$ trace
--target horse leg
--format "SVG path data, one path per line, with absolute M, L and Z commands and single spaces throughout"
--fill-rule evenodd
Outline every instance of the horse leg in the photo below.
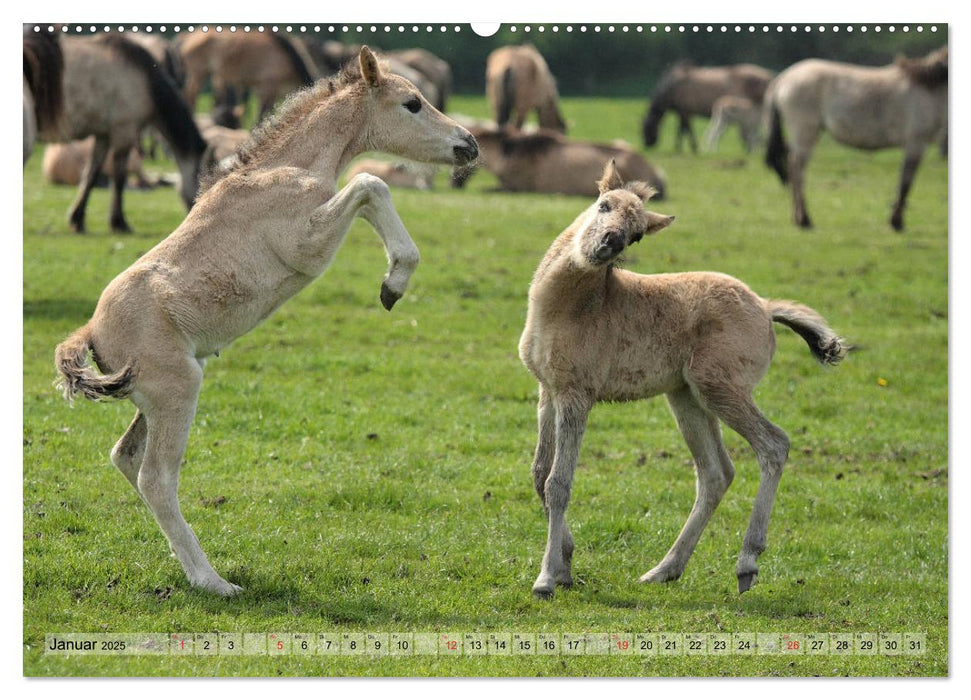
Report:
M 552 468 L 555 453 L 556 427 L 556 413 L 550 395 L 541 384 L 539 388 L 538 417 L 538 439 L 532 466 L 532 474 L 535 488 L 543 505 L 548 520 L 549 516 L 546 494 L 546 482 Z M 561 550 L 566 571 L 570 571 L 574 547 L 573 536 L 564 520 L 564 530 Z
M 592 402 L 580 396 L 553 397 L 555 416 L 555 451 L 551 469 L 544 486 L 546 505 L 548 509 L 548 537 L 540 573 L 532 587 L 533 594 L 547 599 L 553 596 L 556 584 L 572 585 L 572 576 L 563 555 L 568 531 L 565 514 L 569 502 L 573 477 L 588 416 Z
M 903 228 L 903 212 L 911 185 L 921 161 L 924 148 L 918 149 L 906 149 L 905 158 L 901 172 L 898 194 L 894 207 L 890 223 L 894 230 L 900 232 Z
M 723 445 L 718 419 L 701 406 L 687 386 L 668 394 L 667 398 L 680 430 L 694 458 L 697 475 L 695 501 L 689 516 L 676 540 L 661 562 L 640 578 L 641 583 L 671 581 L 680 577 L 704 530 L 734 477 L 734 467 Z
M 790 185 L 793 201 L 793 218 L 795 224 L 803 228 L 812 228 L 812 223 L 806 209 L 804 194 L 804 174 L 809 154 L 793 148 L 790 153 L 789 160 L 789 169 Z
M 147 434 L 147 422 L 144 415 L 141 411 L 137 411 L 135 417 L 129 427 L 110 452 L 110 459 L 114 466 L 119 470 L 138 492 L 138 476 L 145 450 Z
M 69 212 L 69 225 L 74 232 L 82 234 L 85 230 L 85 215 L 88 198 L 91 190 L 95 184 L 109 150 L 109 142 L 107 137 L 97 136 L 91 156 L 85 166 L 82 176 L 78 194 Z
M 122 206 L 122 200 L 128 174 L 128 161 L 131 148 L 119 144 L 114 147 L 112 155 L 112 202 L 110 218 L 110 229 L 116 233 L 130 233 L 131 229 L 125 219 Z
M 703 394 L 703 399 L 718 417 L 746 439 L 755 451 L 760 468 L 761 476 L 749 524 L 737 563 L 736 571 L 739 594 L 751 588 L 758 571 L 757 558 L 766 548 L 767 530 L 775 497 L 789 449 L 789 438 L 783 430 L 766 419 L 749 395 L 736 391 L 726 391 L 722 390 L 710 391 Z
M 147 426 L 144 452 L 137 478 L 137 488 L 169 542 L 171 550 L 179 560 L 191 584 L 213 593 L 229 597 L 242 589 L 222 579 L 211 566 L 196 537 L 182 515 L 178 500 L 178 480 L 181 463 L 186 447 L 190 426 L 195 414 L 203 371 L 195 358 L 174 354 L 165 358 L 165 372 L 153 374 L 146 368 L 141 371 L 137 391 L 139 408 L 144 414 Z
M 697 154 L 698 150 L 698 144 L 690 122 L 690 116 L 686 115 L 681 115 L 681 130 L 686 133 L 691 145 L 692 153 Z
M 387 184 L 379 178 L 362 172 L 355 177 L 341 190 L 313 212 L 308 223 L 307 236 L 295 248 L 284 255 L 286 263 L 310 276 L 320 275 L 332 259 L 347 233 L 354 218 L 359 215 L 370 223 L 384 243 L 389 262 L 388 269 L 381 287 L 380 297 L 383 305 L 389 310 L 403 294 L 411 277 L 419 262 L 419 252 L 394 207 Z
M 713 152 L 717 151 L 718 144 L 726 127 L 726 119 L 723 111 L 719 110 L 715 115 L 710 123 L 705 136 L 705 150 L 709 152 Z

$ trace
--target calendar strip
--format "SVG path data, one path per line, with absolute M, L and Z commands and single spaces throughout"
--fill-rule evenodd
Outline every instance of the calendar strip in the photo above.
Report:
M 431 656 L 465 658 L 477 656 L 744 656 L 761 655 L 784 656 L 815 655 L 852 656 L 880 655 L 885 656 L 924 655 L 927 643 L 926 632 L 789 633 L 707 633 L 631 632 L 603 633 L 531 632 L 334 632 L 302 633 L 280 632 L 138 633 L 116 634 L 92 633 L 60 633 L 45 635 L 45 655 L 253 656 L 305 655 L 310 656 L 361 656 L 380 657 Z

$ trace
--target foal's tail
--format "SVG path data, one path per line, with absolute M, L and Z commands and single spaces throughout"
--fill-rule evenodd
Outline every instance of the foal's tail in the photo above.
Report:
M 132 392 L 136 375 L 134 366 L 130 363 L 117 372 L 105 375 L 97 373 L 88 363 L 88 355 L 92 348 L 89 327 L 84 326 L 55 348 L 55 366 L 62 378 L 57 385 L 66 400 L 71 401 L 78 393 L 85 398 L 96 401 L 106 399 L 120 399 L 128 397 Z
M 765 160 L 767 166 L 774 169 L 778 174 L 783 184 L 788 183 L 788 148 L 782 130 L 781 116 L 775 101 L 771 84 L 766 96 L 765 104 L 768 120 L 768 139 Z
M 826 321 L 815 311 L 808 307 L 794 302 L 781 300 L 766 300 L 766 308 L 773 321 L 783 324 L 799 334 L 807 343 L 814 357 L 822 364 L 836 365 L 844 358 L 851 347 L 829 327 Z

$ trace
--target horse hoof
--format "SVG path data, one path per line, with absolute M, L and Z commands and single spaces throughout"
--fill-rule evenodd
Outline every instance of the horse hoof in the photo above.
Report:
M 213 579 L 208 579 L 192 584 L 208 592 L 224 597 L 231 597 L 236 595 L 243 591 L 242 587 L 227 581 L 217 576 Z
M 903 231 L 904 227 L 902 217 L 895 216 L 891 219 L 890 223 L 895 232 L 899 233 Z
M 551 600 L 554 596 L 554 590 L 545 588 L 538 588 L 534 586 L 532 590 L 533 595 L 538 599 L 546 601 Z
M 401 294 L 392 291 L 388 286 L 386 282 L 383 282 L 381 287 L 380 298 L 382 304 L 386 310 L 390 311 L 398 300 L 401 298 Z
M 681 573 L 665 568 L 658 566 L 644 574 L 639 578 L 639 582 L 643 584 L 650 583 L 664 583 L 676 580 L 680 577 Z
M 549 600 L 553 598 L 556 584 L 555 579 L 548 575 L 541 574 L 533 585 L 532 590 L 533 595 L 542 600 Z
M 751 572 L 737 575 L 738 583 L 738 589 L 740 595 L 750 589 L 754 583 L 757 572 Z

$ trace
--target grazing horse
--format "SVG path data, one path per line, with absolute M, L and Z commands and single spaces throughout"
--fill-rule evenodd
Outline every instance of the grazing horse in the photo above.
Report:
M 188 108 L 170 79 L 143 48 L 115 34 L 106 34 L 95 37 L 63 37 L 60 42 L 66 64 L 64 74 L 66 130 L 63 140 L 79 140 L 91 135 L 95 136 L 95 145 L 77 196 L 69 214 L 69 223 L 75 232 L 85 231 L 85 212 L 89 195 L 109 151 L 113 152 L 113 195 L 110 218 L 111 230 L 118 232 L 131 231 L 122 210 L 122 194 L 127 175 L 128 152 L 137 145 L 140 133 L 150 123 L 159 130 L 171 148 L 180 173 L 180 194 L 187 208 L 191 208 L 198 188 L 199 174 L 206 145 L 194 123 Z
M 559 110 L 556 82 L 541 54 L 530 44 L 519 46 L 507 46 L 496 49 L 488 56 L 486 71 L 486 94 L 493 111 L 495 121 L 501 127 L 511 122 L 517 129 L 521 129 L 529 113 L 536 109 L 540 127 L 566 133 L 566 124 Z
M 868 67 L 814 59 L 798 62 L 779 75 L 773 82 L 766 96 L 769 130 L 766 163 L 778 173 L 783 183 L 789 182 L 793 201 L 793 217 L 796 224 L 805 228 L 812 227 L 803 194 L 803 174 L 812 150 L 821 133 L 827 130 L 837 142 L 860 149 L 872 150 L 890 147 L 904 147 L 904 157 L 897 197 L 889 223 L 897 232 L 903 229 L 903 212 L 911 184 L 927 146 L 937 140 L 946 138 L 948 101 L 948 51 L 946 46 L 920 59 L 899 58 L 892 64 L 880 67 Z M 789 133 L 791 148 L 786 144 L 782 129 L 784 123 Z
M 609 163 L 599 184 L 601 195 L 557 238 L 538 267 L 530 287 L 526 323 L 519 347 L 520 358 L 539 382 L 538 424 L 539 434 L 532 470 L 534 484 L 548 517 L 548 541 L 533 591 L 538 597 L 551 598 L 557 585 L 572 585 L 571 564 L 574 542 L 565 516 L 588 414 L 597 401 L 627 402 L 665 394 L 694 460 L 697 474 L 696 501 L 681 532 L 663 560 L 639 579 L 644 583 L 679 579 L 713 512 L 733 480 L 734 467 L 722 441 L 719 419 L 743 436 L 755 451 L 762 474 L 736 570 L 739 593 L 751 587 L 758 571 L 757 558 L 765 548 L 771 510 L 789 448 L 787 433 L 766 419 L 752 399 L 753 389 L 768 370 L 775 346 L 773 321 L 788 326 L 805 339 L 817 361 L 836 365 L 847 349 L 816 311 L 793 302 L 762 299 L 736 278 L 712 272 L 642 275 L 616 268 L 616 261 L 630 245 L 669 226 L 675 218 L 644 210 L 653 190 L 643 182 L 624 182 L 613 163 Z
M 279 98 L 296 89 L 312 85 L 319 75 L 316 65 L 300 40 L 277 33 L 219 33 L 210 31 L 206 33 L 196 32 L 179 41 L 179 48 L 186 75 L 184 95 L 189 105 L 194 108 L 199 93 L 206 79 L 211 79 L 217 105 L 223 103 L 230 88 L 237 90 L 242 95 L 253 89 L 260 101 L 259 122 L 267 115 Z
M 376 149 L 415 160 L 459 165 L 478 157 L 475 141 L 467 131 L 432 107 L 409 82 L 384 71 L 367 47 L 361 48 L 358 67 L 292 95 L 237 154 L 232 165 L 212 175 L 182 225 L 106 286 L 91 320 L 59 345 L 54 356 L 66 398 L 129 398 L 138 409 L 133 421 L 111 452 L 111 460 L 149 506 L 192 585 L 220 595 L 233 595 L 241 589 L 217 575 L 180 511 L 177 492 L 179 470 L 196 408 L 206 360 L 271 315 L 278 307 L 324 272 L 337 252 L 356 217 L 367 219 L 384 243 L 389 263 L 379 297 L 388 311 L 403 294 L 419 260 L 418 250 L 393 206 L 387 186 L 379 179 L 362 173 L 338 191 L 338 176 L 355 154 Z
M 64 114 L 64 89 L 63 84 L 64 60 L 57 34 L 29 32 L 23 36 L 23 161 L 25 165 L 37 139 L 54 140 L 60 137 L 63 128 Z
M 712 119 L 705 135 L 705 144 L 706 150 L 711 152 L 716 151 L 721 137 L 726 129 L 733 125 L 738 125 L 742 141 L 746 151 L 750 153 L 758 144 L 760 140 L 760 130 L 762 118 L 762 110 L 760 105 L 746 98 L 731 95 L 727 95 L 716 100 L 712 110 Z
M 683 138 L 686 134 L 691 143 L 693 152 L 697 152 L 697 142 L 690 123 L 691 116 L 710 117 L 716 100 L 728 94 L 746 98 L 757 104 L 761 104 L 766 89 L 773 76 L 772 72 L 755 65 L 744 64 L 716 67 L 697 67 L 682 61 L 674 66 L 663 75 L 651 97 L 649 111 L 643 122 L 643 135 L 645 147 L 651 148 L 657 143 L 660 120 L 669 111 L 674 111 L 680 119 L 676 150 L 681 151 Z
M 639 153 L 622 143 L 610 144 L 570 140 L 558 132 L 542 129 L 532 132 L 518 132 L 486 126 L 470 126 L 470 130 L 480 147 L 480 163 L 498 178 L 503 189 L 511 191 L 549 193 L 571 195 L 594 196 L 598 193 L 597 181 L 606 160 L 613 159 L 628 173 L 655 188 L 657 199 L 663 198 L 667 185 L 663 171 L 646 161 Z M 461 188 L 471 175 L 471 168 L 460 168 L 453 174 L 452 185 Z

